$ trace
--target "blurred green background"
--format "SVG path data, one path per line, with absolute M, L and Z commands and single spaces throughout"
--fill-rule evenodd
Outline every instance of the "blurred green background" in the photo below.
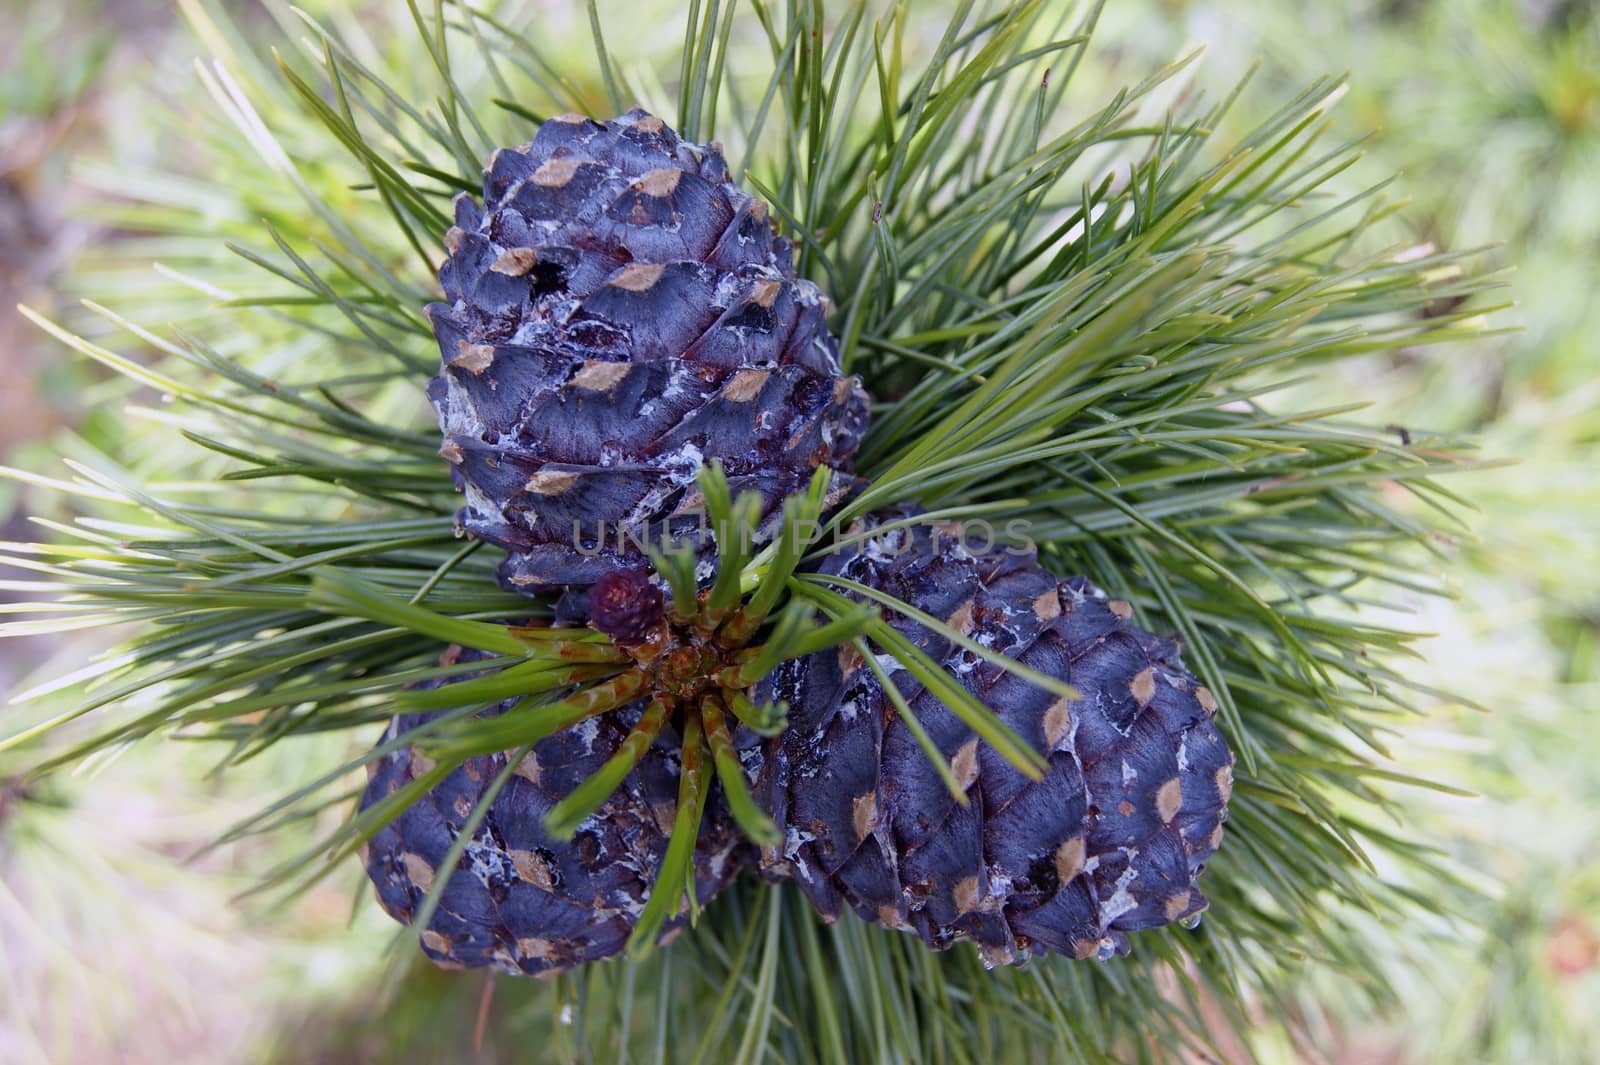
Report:
M 1401 172 L 1402 234 L 1448 248 L 1491 245 L 1517 306 L 1494 315 L 1484 340 L 1425 352 L 1399 351 L 1333 369 L 1314 388 L 1371 402 L 1370 418 L 1402 428 L 1475 432 L 1486 456 L 1518 460 L 1457 485 L 1478 508 L 1475 540 L 1446 545 L 1455 601 L 1418 600 L 1406 624 L 1434 634 L 1412 676 L 1420 686 L 1463 694 L 1476 705 L 1442 699 L 1397 745 L 1413 771 L 1477 792 L 1475 799 L 1417 793 L 1416 821 L 1482 893 L 1482 903 L 1457 918 L 1438 952 L 1377 958 L 1405 992 L 1402 1007 L 1375 1017 L 1344 1006 L 1348 989 L 1324 988 L 1333 1023 L 1309 1044 L 1254 1046 L 1263 1059 L 1353 1062 L 1582 1062 L 1600 1045 L 1600 732 L 1600 345 L 1600 13 L 1584 0 L 1362 0 L 1304 7 L 1266 0 L 1125 0 L 1108 4 L 1090 61 L 1111 85 L 1202 45 L 1207 53 L 1196 83 L 1219 95 L 1255 67 L 1236 119 L 1243 126 L 1315 74 L 1348 69 L 1351 88 L 1332 116 L 1334 137 L 1369 137 L 1353 188 Z M 262 855 L 229 849 L 179 863 L 272 781 L 268 761 L 223 785 L 204 776 L 205 762 L 147 749 L 28 793 L 0 779 L 0 1062 L 465 1060 L 485 981 L 423 971 L 385 980 L 389 928 L 370 906 L 353 905 L 345 881 L 270 914 L 229 901 L 261 866 Z M 200 153 L 152 117 L 206 104 L 190 61 L 199 51 L 176 8 L 154 0 L 72 0 L 52 6 L 3 0 L 0 20 L 0 462 L 47 473 L 83 439 L 114 450 L 136 446 L 94 374 L 11 312 L 18 301 L 70 320 L 78 296 L 138 298 L 148 274 L 137 229 L 117 207 L 117 182 L 160 159 L 169 169 Z M 35 672 L 51 675 L 105 639 L 92 631 L 73 641 L 12 640 L 0 645 L 0 698 Z M 515 1059 L 518 990 L 500 982 L 482 1059 Z M 0 539 L 30 539 L 24 514 L 50 510 L 50 499 L 0 480 Z M 277 35 L 283 12 L 235 3 L 237 17 Z M 570 30 L 571 10 L 552 3 L 549 16 Z

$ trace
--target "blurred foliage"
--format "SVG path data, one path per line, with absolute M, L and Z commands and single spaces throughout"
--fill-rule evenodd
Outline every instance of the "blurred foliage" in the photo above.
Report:
M 1476 787 L 1480 800 L 1418 797 L 1440 842 L 1491 889 L 1492 899 L 1463 926 L 1455 965 L 1427 972 L 1399 953 L 1373 962 L 1395 968 L 1405 1010 L 1383 1017 L 1340 1013 L 1317 1052 L 1337 1057 L 1395 1053 L 1414 1061 L 1579 1062 L 1600 1039 L 1594 1003 L 1600 1000 L 1600 832 L 1590 811 L 1600 807 L 1600 738 L 1586 720 L 1600 693 L 1600 443 L 1600 305 L 1591 294 L 1600 233 L 1600 12 L 1581 0 L 1364 0 L 1308 8 L 1265 0 L 1142 0 L 1110 6 L 1101 29 L 1106 80 L 1206 42 L 1208 82 L 1222 84 L 1257 60 L 1262 68 L 1233 119 L 1242 125 L 1312 71 L 1350 66 L 1351 96 L 1335 114 L 1344 135 L 1376 130 L 1350 188 L 1402 168 L 1412 208 L 1387 224 L 1449 248 L 1503 241 L 1493 255 L 1516 268 L 1517 334 L 1439 353 L 1405 352 L 1342 368 L 1341 388 L 1411 431 L 1477 429 L 1487 454 L 1519 457 L 1521 465 L 1476 476 L 1468 491 L 1480 509 L 1455 605 L 1417 603 L 1421 626 L 1438 631 L 1416 680 L 1467 693 L 1492 713 L 1462 710 L 1411 737 L 1396 756 L 1424 774 Z M 405 1050 L 423 1059 L 457 1052 L 473 1038 L 484 982 L 452 979 L 415 964 L 398 983 L 376 983 L 377 960 L 348 960 L 374 943 L 371 933 L 349 941 L 339 920 L 323 921 L 341 979 L 314 983 L 324 994 L 343 987 L 351 996 L 311 1004 L 308 990 L 285 981 L 258 1007 L 280 1020 L 309 1007 L 309 1017 L 254 1027 L 274 1061 L 389 1061 Z M 46 122 L 84 101 L 107 66 L 107 46 L 79 7 L 72 25 L 91 29 L 63 51 L 67 18 L 32 5 L 0 84 L 3 125 Z M 97 792 L 72 781 L 58 795 L 0 797 L 0 822 L 11 825 L 0 886 L 105 884 L 108 873 L 61 865 L 60 839 L 103 833 L 104 792 L 75 812 L 72 798 Z M 151 247 L 127 232 L 109 254 L 85 263 L 73 287 L 185 299 L 184 290 L 130 264 L 214 255 L 214 241 Z M 98 196 L 78 217 L 115 230 L 128 221 L 112 194 L 128 172 L 120 153 L 150 148 L 127 128 L 98 146 L 75 145 L 77 183 Z M 519 1003 L 542 989 L 504 980 L 495 990 L 484 1053 L 496 1060 L 518 1048 Z M 160 795 L 205 808 L 207 793 L 170 795 L 170 780 L 138 772 L 101 778 L 120 795 Z M 250 225 L 264 206 L 245 193 L 216 207 L 217 230 Z M 178 117 L 202 92 L 191 77 L 156 79 Z M 282 928 L 237 957 L 297 956 Z M 54 397 L 78 411 L 98 406 L 76 379 Z M 180 37 L 163 45 L 166 67 L 178 71 L 196 46 Z M 33 188 L 56 189 L 68 151 L 55 152 Z M 1302 1060 L 1308 1047 L 1257 1046 L 1263 1056 Z M 552 16 L 551 35 L 579 33 L 572 11 Z M 9 963 L 12 1002 L 34 970 Z M 89 893 L 65 906 L 96 914 L 105 903 Z M 73 943 L 82 932 L 64 926 L 43 938 Z M 103 444 L 123 427 L 104 423 L 89 430 Z M 243 944 L 246 930 L 226 924 L 225 941 Z M 143 444 L 136 431 L 127 444 L 135 467 Z M 8 1059 L 4 1015 L 0 1010 L 0 1058 Z M 161 193 L 180 198 L 195 191 L 176 183 Z M 1318 989 L 1337 1008 L 1341 989 Z M 196 817 L 189 843 L 206 834 Z M 339 28 L 360 29 L 348 13 Z
M 104 31 L 91 27 L 83 39 L 71 41 L 65 49 L 52 46 L 66 33 L 70 10 L 65 6 L 44 9 L 38 17 L 23 21 L 19 33 L 11 37 L 5 46 L 5 66 L 0 69 L 0 102 L 8 121 L 27 119 L 53 121 L 78 104 L 96 84 L 114 42 Z
M 70 158 L 92 137 L 94 126 L 92 97 L 110 55 L 112 39 L 102 32 L 91 31 L 78 37 L 65 31 L 69 14 L 63 7 L 23 21 L 17 32 L 0 41 L 0 343 L 8 352 L 4 366 L 10 376 L 0 400 L 0 454 L 43 435 L 57 422 L 56 412 L 72 405 L 70 383 L 82 375 L 58 372 L 49 360 L 35 358 L 36 348 L 11 312 L 12 305 L 23 299 L 46 296 L 45 286 L 82 240 L 82 231 L 64 220 L 60 195 Z M 12 512 L 17 493 L 10 485 L 0 485 L 0 526 Z

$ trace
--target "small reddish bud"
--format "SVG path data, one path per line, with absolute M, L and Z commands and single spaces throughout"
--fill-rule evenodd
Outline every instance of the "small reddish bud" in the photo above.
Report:
M 588 599 L 588 607 L 592 626 L 622 645 L 643 643 L 659 625 L 663 617 L 664 600 L 661 590 L 653 584 L 645 573 L 635 570 L 616 570 L 604 574 L 591 588 Z
M 1573 915 L 1563 919 L 1558 926 L 1547 947 L 1547 960 L 1549 965 L 1559 976 L 1570 979 L 1581 977 L 1600 963 L 1600 938 L 1592 927 L 1580 916 Z

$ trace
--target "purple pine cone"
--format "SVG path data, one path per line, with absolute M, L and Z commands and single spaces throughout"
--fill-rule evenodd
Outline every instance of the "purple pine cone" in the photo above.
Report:
M 495 798 L 448 882 L 439 905 L 419 939 L 427 956 L 444 968 L 492 967 L 511 973 L 546 975 L 621 953 L 654 886 L 677 809 L 679 737 L 669 728 L 616 790 L 567 843 L 549 837 L 541 826 L 546 813 L 611 757 L 639 717 L 643 702 L 592 719 L 538 742 Z M 380 904 L 395 919 L 408 926 L 438 874 L 438 867 L 507 758 L 504 754 L 469 759 L 372 838 L 362 857 Z M 713 795 L 704 812 L 695 854 L 696 894 L 702 904 L 716 895 L 747 861 L 746 848 L 719 795 Z M 403 787 L 432 766 L 415 748 L 406 747 L 371 762 L 363 810 Z M 425 722 L 430 715 L 396 719 L 384 737 L 386 741 Z M 665 926 L 670 937 L 686 922 L 677 914 Z M 453 652 L 466 662 L 490 657 L 475 651 Z M 488 710 L 490 716 L 508 711 L 517 699 Z
M 659 119 L 637 110 L 605 123 L 569 114 L 546 121 L 528 146 L 495 152 L 484 177 L 483 206 L 459 195 L 440 279 L 447 301 L 427 308 L 442 353 L 442 370 L 428 388 L 444 434 L 443 454 L 467 499 L 456 520 L 463 530 L 508 551 L 500 575 L 506 586 L 531 592 L 587 586 L 609 570 L 647 567 L 640 542 L 683 536 L 708 541 L 699 528 L 695 475 L 704 463 L 721 460 L 735 493 L 750 488 L 761 494 L 766 535 L 784 496 L 803 487 L 819 464 L 846 473 L 867 423 L 867 399 L 855 378 L 843 377 L 819 290 L 793 273 L 790 244 L 773 231 L 766 205 L 736 188 L 718 146 L 685 144 Z
M 974 556 L 944 529 L 921 525 L 889 532 L 831 554 L 820 569 L 899 597 L 978 643 L 1076 687 L 1080 699 L 1061 698 L 892 613 L 896 627 L 1049 761 L 1043 780 L 1030 781 L 888 655 L 879 659 L 944 758 L 969 801 L 959 805 L 867 665 L 848 647 L 789 661 L 764 682 L 757 696 L 791 703 L 789 730 L 764 744 L 742 737 L 758 800 L 786 831 L 786 842 L 761 856 L 769 875 L 793 876 L 824 916 L 836 916 L 846 903 L 865 919 L 916 932 L 934 949 L 973 939 L 990 965 L 1016 962 L 1038 952 L 1104 957 L 1128 949 L 1125 933 L 1191 918 L 1207 906 L 1195 880 L 1221 841 L 1234 759 L 1214 723 L 1216 700 L 1181 664 L 1177 643 L 1129 625 L 1130 605 L 1108 599 L 1082 576 L 1060 580 L 1038 566 L 1032 554 L 1000 550 Z

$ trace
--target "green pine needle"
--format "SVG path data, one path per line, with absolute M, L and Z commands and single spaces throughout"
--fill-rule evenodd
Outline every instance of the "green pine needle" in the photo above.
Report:
M 655 880 L 653 890 L 629 937 L 627 947 L 630 957 L 647 957 L 654 950 L 665 923 L 678 915 L 686 897 L 691 918 L 698 914 L 699 907 L 695 895 L 695 867 L 693 858 L 704 806 L 710 790 L 703 748 L 703 736 L 697 715 L 686 716 L 682 737 L 682 759 L 676 815 L 667 848 Z
M 666 720 L 667 706 L 659 697 L 648 704 L 635 725 L 604 765 L 559 802 L 544 817 L 544 829 L 552 837 L 559 840 L 570 840 L 580 825 L 596 811 L 617 789 L 659 736 Z

